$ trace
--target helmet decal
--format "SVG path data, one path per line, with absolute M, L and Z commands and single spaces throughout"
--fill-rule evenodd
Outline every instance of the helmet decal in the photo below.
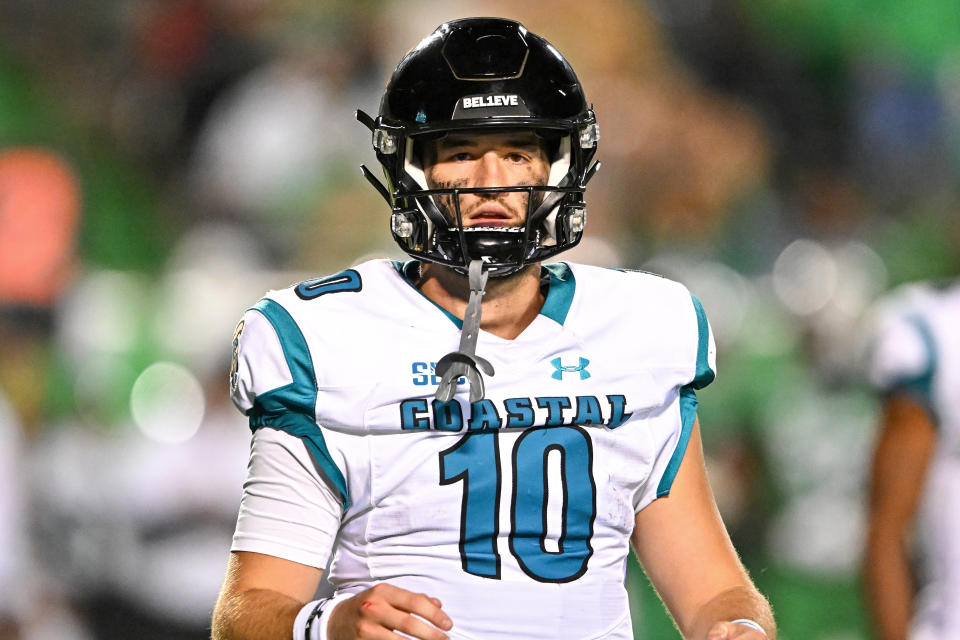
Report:
M 451 120 L 485 117 L 530 116 L 530 111 L 522 97 L 516 94 L 482 94 L 478 95 L 466 96 L 456 102 Z

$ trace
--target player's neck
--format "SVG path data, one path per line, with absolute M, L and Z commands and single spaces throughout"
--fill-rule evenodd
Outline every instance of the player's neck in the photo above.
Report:
M 482 303 L 481 329 L 504 339 L 514 339 L 534 320 L 541 310 L 545 299 L 540 290 L 540 264 L 530 264 L 517 274 L 506 278 L 489 278 Z M 467 278 L 449 268 L 437 264 L 423 263 L 421 267 L 421 276 L 416 285 L 431 300 L 457 317 L 462 319 L 465 314 L 470 292 Z

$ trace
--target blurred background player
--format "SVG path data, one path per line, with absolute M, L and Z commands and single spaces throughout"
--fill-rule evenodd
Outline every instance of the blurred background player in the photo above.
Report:
M 870 607 L 878 638 L 885 640 L 943 640 L 960 637 L 960 363 L 960 281 L 940 284 L 919 284 L 902 288 L 882 303 L 870 379 L 884 397 L 882 424 L 874 456 L 871 480 L 869 524 L 865 571 Z
M 42 431 L 48 416 L 46 400 L 53 349 L 54 308 L 69 287 L 74 275 L 76 238 L 81 206 L 80 188 L 71 165 L 49 148 L 20 146 L 0 149 L 0 592 L 10 595 L 0 607 L 0 639 L 18 638 L 37 619 L 55 616 L 50 608 L 45 607 L 34 562 L 28 466 L 29 447 Z

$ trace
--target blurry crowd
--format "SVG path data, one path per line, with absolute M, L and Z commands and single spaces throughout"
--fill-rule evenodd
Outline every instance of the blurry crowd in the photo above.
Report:
M 724 517 L 757 583 L 772 599 L 784 639 L 843 640 L 868 637 L 857 580 L 864 533 L 865 485 L 879 406 L 862 378 L 872 310 L 883 293 L 908 281 L 960 274 L 960 26 L 941 23 L 933 0 L 873 10 L 869 3 L 612 0 L 515 3 L 503 1 L 261 0 L 4 0 L 0 5 L 0 640 L 206 639 L 210 613 L 224 570 L 245 470 L 250 432 L 226 396 L 233 325 L 263 292 L 376 255 L 402 257 L 389 238 L 386 208 L 360 175 L 359 164 L 373 162 L 367 131 L 353 119 L 356 107 L 374 113 L 391 67 L 416 41 L 446 19 L 468 15 L 510 16 L 550 38 L 575 66 L 601 122 L 600 170 L 590 186 L 588 239 L 563 259 L 650 270 L 681 280 L 703 301 L 718 342 L 719 378 L 702 396 L 700 415 L 712 479 Z M 639 637 L 666 637 L 662 613 L 632 566 Z

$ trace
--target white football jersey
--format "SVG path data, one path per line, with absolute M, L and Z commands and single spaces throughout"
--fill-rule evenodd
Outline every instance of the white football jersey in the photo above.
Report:
M 872 382 L 885 393 L 908 393 L 927 408 L 938 430 L 936 448 L 931 459 L 917 516 L 918 533 L 924 573 L 911 638 L 927 640 L 942 640 L 960 638 L 960 330 L 960 281 L 945 290 L 927 285 L 914 285 L 900 290 L 885 301 L 870 373 Z
M 411 284 L 409 273 L 415 264 L 376 259 L 335 275 L 270 293 L 246 313 L 237 333 L 231 383 L 234 402 L 250 418 L 255 440 L 233 550 L 264 553 L 323 568 L 335 546 L 329 578 L 339 591 L 355 593 L 382 581 L 437 597 L 453 621 L 452 638 L 633 638 L 624 578 L 635 514 L 657 497 L 669 493 L 696 416 L 695 391 L 714 379 L 716 347 L 700 303 L 681 285 L 656 275 L 561 263 L 544 266 L 548 290 L 541 313 L 516 339 L 506 340 L 481 330 L 476 353 L 491 362 L 496 374 L 485 377 L 485 399 L 470 404 L 465 380 L 450 403 L 436 402 L 435 363 L 460 345 L 460 321 L 433 303 Z

